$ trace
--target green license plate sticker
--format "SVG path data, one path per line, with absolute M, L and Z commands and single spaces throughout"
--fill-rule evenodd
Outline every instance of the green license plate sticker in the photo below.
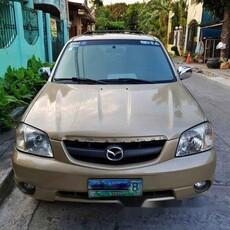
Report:
M 143 183 L 142 179 L 89 179 L 88 182 L 88 197 L 91 198 L 112 197 L 127 196 L 125 197 L 142 196 L 142 189 Z

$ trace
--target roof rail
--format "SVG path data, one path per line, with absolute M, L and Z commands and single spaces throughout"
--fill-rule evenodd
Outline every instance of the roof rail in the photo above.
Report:
M 124 30 L 97 30 L 93 31 L 88 31 L 82 34 L 85 35 L 90 35 L 101 34 L 114 33 L 129 34 L 145 34 L 141 31 L 137 31 L 129 30 L 128 31 Z

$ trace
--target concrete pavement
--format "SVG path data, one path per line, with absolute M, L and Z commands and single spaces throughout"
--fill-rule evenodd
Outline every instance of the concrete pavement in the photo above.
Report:
M 5 198 L 6 198 L 13 188 L 14 186 L 13 175 L 11 159 L 13 149 L 14 137 L 14 132 L 15 131 L 11 130 L 7 132 L 0 132 L 0 205 L 4 199 Z M 214 69 L 208 69 L 206 65 L 204 64 L 200 64 L 194 63 L 188 64 L 184 62 L 183 62 L 181 58 L 174 58 L 174 63 L 175 61 L 176 66 L 183 65 L 189 66 L 193 68 L 193 71 L 202 74 L 209 79 L 217 82 L 228 87 L 230 87 L 230 69 L 226 70 Z
M 182 61 L 184 60 L 180 57 L 174 57 L 173 60 L 176 66 L 181 66 L 185 65 L 186 66 L 190 66 L 193 70 L 193 72 L 197 73 L 202 74 L 206 77 L 210 78 L 209 79 L 219 83 L 223 85 L 228 86 L 230 87 L 230 69 L 209 69 L 206 64 L 202 63 L 203 64 L 196 63 L 192 63 L 188 64 L 185 62 Z

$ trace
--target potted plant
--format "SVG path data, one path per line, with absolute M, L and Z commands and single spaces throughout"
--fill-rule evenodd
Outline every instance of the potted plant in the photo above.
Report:
M 213 58 L 209 58 L 206 63 L 207 67 L 211 69 L 219 69 L 220 67 L 220 63 L 219 59 Z
M 228 69 L 229 68 L 229 64 L 227 59 L 222 57 L 220 59 L 220 69 Z

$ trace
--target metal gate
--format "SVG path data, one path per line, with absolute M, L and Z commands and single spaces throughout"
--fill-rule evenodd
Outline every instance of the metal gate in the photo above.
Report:
M 14 6 L 11 2 L 3 3 L 0 2 L 0 49 L 7 48 L 12 44 L 17 34 L 16 28 L 15 13 Z
M 62 21 L 59 19 L 52 17 L 51 18 L 51 28 L 52 42 L 53 60 L 55 62 L 61 51 L 64 45 L 64 28 L 63 21 Z
M 49 62 L 48 46 L 47 31 L 47 26 L 46 13 L 43 13 L 43 22 L 44 38 L 44 43 L 45 57 L 45 61 L 48 62 Z
M 39 37 L 38 19 L 38 15 L 36 10 L 24 6 L 22 7 L 23 21 L 24 37 L 28 44 L 33 45 L 36 43 Z
M 198 24 L 194 19 L 190 24 L 188 33 L 188 37 L 187 50 L 191 52 L 191 53 L 195 53 L 195 51 L 198 39 L 197 36 L 197 32 Z

